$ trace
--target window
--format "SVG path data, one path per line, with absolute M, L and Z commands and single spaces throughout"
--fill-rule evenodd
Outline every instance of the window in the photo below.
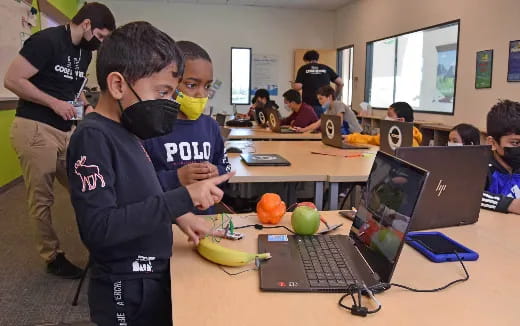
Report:
M 352 102 L 352 80 L 353 58 L 353 45 L 347 47 L 341 48 L 337 50 L 337 55 L 338 69 L 339 75 L 342 79 L 344 83 L 344 86 L 342 90 L 341 98 L 342 102 L 350 106 Z
M 233 48 L 231 50 L 231 104 L 244 104 L 246 105 L 250 104 L 251 73 L 251 48 Z
M 434 113 L 453 114 L 454 110 L 459 26 L 459 21 L 442 24 L 417 31 L 367 43 L 365 99 L 374 108 L 387 108 L 392 102 L 403 101 L 408 102 L 416 111 Z

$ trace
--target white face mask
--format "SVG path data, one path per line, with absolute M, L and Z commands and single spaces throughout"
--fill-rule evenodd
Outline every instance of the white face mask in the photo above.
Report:
M 448 141 L 447 146 L 463 146 L 463 144 L 461 143 L 454 142 Z
M 292 111 L 290 107 L 288 106 L 289 105 L 284 103 L 284 109 L 290 112 L 291 111 Z
M 385 116 L 384 120 L 394 121 L 398 121 L 397 120 L 396 118 L 388 117 L 390 116 Z

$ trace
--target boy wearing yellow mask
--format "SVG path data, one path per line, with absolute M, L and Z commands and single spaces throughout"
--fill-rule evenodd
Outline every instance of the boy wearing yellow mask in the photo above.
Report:
M 224 151 L 224 146 L 218 125 L 215 120 L 208 116 L 203 114 L 208 98 L 209 89 L 213 81 L 213 69 L 211 60 L 207 52 L 201 46 L 189 41 L 180 41 L 176 43 L 184 54 L 185 64 L 183 76 L 178 85 L 176 101 L 180 103 L 180 111 L 173 131 L 163 136 L 146 140 L 144 146 L 149 154 L 161 184 L 165 191 L 192 184 L 196 182 L 227 173 L 231 168 Z M 213 213 L 210 210 L 203 212 L 195 210 L 198 214 Z

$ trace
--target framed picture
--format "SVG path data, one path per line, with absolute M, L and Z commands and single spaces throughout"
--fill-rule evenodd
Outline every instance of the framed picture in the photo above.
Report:
M 491 88 L 492 84 L 492 79 L 493 57 L 493 50 L 485 50 L 477 52 L 476 57 L 476 67 L 475 84 L 475 88 L 478 89 L 487 88 Z
M 509 48 L 508 73 L 507 78 L 507 82 L 520 82 L 520 40 L 515 41 L 510 41 Z

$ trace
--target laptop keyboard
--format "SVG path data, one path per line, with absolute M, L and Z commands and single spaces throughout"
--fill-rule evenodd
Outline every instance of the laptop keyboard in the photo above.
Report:
M 337 243 L 335 238 L 327 235 L 320 236 L 294 236 L 303 262 L 307 278 L 311 287 L 345 287 L 357 283 L 350 268 L 349 263 L 342 254 L 340 247 Z

